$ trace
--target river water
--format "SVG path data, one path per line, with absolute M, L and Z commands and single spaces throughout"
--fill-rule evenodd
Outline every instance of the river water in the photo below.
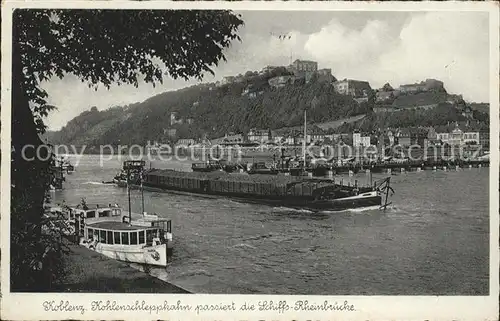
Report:
M 487 295 L 489 286 L 489 168 L 474 168 L 455 171 L 423 171 L 393 175 L 391 181 L 396 193 L 392 198 L 393 204 L 387 211 L 373 210 L 353 210 L 341 212 L 313 212 L 240 203 L 229 199 L 153 192 L 144 191 L 145 210 L 172 219 L 175 246 L 173 262 L 167 269 L 152 269 L 152 274 L 196 293 L 263 294 L 381 295 Z M 85 155 L 79 158 L 68 156 L 73 165 L 78 161 L 75 173 L 68 175 L 62 191 L 52 192 L 53 202 L 79 203 L 83 196 L 88 203 L 117 203 L 126 209 L 128 205 L 126 189 L 100 183 L 111 179 L 119 170 L 124 159 L 112 158 L 101 163 L 99 155 Z M 153 161 L 151 165 L 156 168 L 190 169 L 190 163 Z M 132 190 L 132 211 L 141 212 L 140 192 Z M 351 179 L 367 180 L 365 173 Z

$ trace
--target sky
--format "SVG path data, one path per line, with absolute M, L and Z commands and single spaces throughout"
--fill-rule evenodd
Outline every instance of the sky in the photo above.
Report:
M 241 11 L 242 20 L 246 23 L 238 32 L 242 42 L 236 41 L 224 52 L 227 60 L 213 69 L 215 76 L 205 75 L 203 82 L 215 82 L 225 76 L 234 75 L 250 70 L 257 71 L 268 65 L 288 65 L 292 59 L 316 60 L 321 68 L 330 68 L 337 79 L 368 80 L 373 88 L 379 88 L 388 82 L 394 87 L 433 78 L 443 81 L 449 93 L 462 94 L 466 101 L 489 102 L 489 27 L 488 14 L 479 12 L 386 12 L 324 11 L 320 12 L 274 11 Z M 140 102 L 165 91 L 174 90 L 198 83 L 194 80 L 186 81 L 166 78 L 161 86 L 154 86 L 141 82 L 138 88 L 126 85 L 112 87 L 108 90 L 101 86 L 95 91 L 72 75 L 68 75 L 61 80 L 56 78 L 41 84 L 49 95 L 48 102 L 58 108 L 47 117 L 46 122 L 50 130 L 58 130 L 78 114 L 95 106 L 100 110 Z M 279 40 L 280 33 L 289 35 L 286 40 Z

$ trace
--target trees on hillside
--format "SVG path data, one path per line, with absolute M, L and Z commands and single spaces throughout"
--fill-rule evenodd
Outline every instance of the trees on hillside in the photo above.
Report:
M 11 291 L 38 290 L 47 286 L 52 272 L 45 273 L 49 264 L 50 253 L 54 253 L 56 261 L 61 250 L 53 245 L 56 240 L 42 239 L 42 218 L 45 193 L 50 183 L 50 161 L 43 161 L 38 158 L 28 161 L 32 156 L 36 156 L 35 149 L 42 145 L 38 135 L 45 130 L 43 119 L 51 109 L 46 103 L 47 93 L 40 87 L 40 83 L 53 77 L 61 78 L 68 74 L 73 74 L 92 87 L 102 85 L 108 88 L 113 83 L 138 85 L 141 80 L 154 84 L 161 83 L 165 73 L 174 78 L 200 77 L 220 61 L 225 59 L 223 51 L 233 40 L 238 39 L 237 30 L 243 23 L 239 16 L 229 11 L 163 10 L 57 10 L 19 9 L 13 12 L 12 83 L 11 243 Z M 22 155 L 23 147 L 31 144 L 34 148 L 27 150 L 26 157 Z
M 103 145 L 118 140 L 124 144 L 144 143 L 149 140 L 156 140 L 160 137 L 162 132 L 170 127 L 176 128 L 179 138 L 198 138 L 206 134 L 210 137 L 220 137 L 229 132 L 246 132 L 253 127 L 274 129 L 284 127 L 301 125 L 303 121 L 303 111 L 307 109 L 309 121 L 315 122 L 323 122 L 360 114 L 364 114 L 370 111 L 369 103 L 358 104 L 351 97 L 338 94 L 330 85 L 319 82 L 311 82 L 303 85 L 290 85 L 277 89 L 270 89 L 269 85 L 260 87 L 252 86 L 252 90 L 256 91 L 256 96 L 242 95 L 245 86 L 241 84 L 232 84 L 211 90 L 201 86 L 197 86 L 177 91 L 164 93 L 147 100 L 126 112 L 132 115 L 123 122 L 117 122 L 95 142 Z M 181 119 L 193 118 L 193 125 L 178 125 L 170 126 L 170 115 L 171 111 L 176 111 Z M 262 82 L 259 76 L 251 78 L 253 84 Z M 149 117 L 147 127 L 142 124 L 144 117 Z M 75 119 L 69 123 L 67 127 L 76 127 Z M 74 133 L 64 137 L 75 137 Z

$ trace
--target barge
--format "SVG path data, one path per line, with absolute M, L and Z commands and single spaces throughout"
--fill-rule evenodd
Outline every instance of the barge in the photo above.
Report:
M 182 172 L 170 170 L 153 169 L 145 173 L 142 186 L 148 189 L 181 192 L 186 192 L 198 194 L 222 196 L 248 203 L 255 203 L 273 206 L 279 206 L 316 211 L 338 211 L 355 208 L 374 207 L 385 208 L 389 205 L 388 198 L 393 191 L 390 185 L 390 177 L 375 182 L 370 186 L 358 186 L 357 181 L 353 184 L 346 184 L 342 181 L 335 182 L 329 179 L 314 179 L 281 175 L 241 174 L 232 174 L 221 172 L 202 173 L 198 172 Z

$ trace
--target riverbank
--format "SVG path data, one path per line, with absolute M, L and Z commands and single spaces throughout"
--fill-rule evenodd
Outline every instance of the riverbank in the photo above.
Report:
M 63 265 L 66 272 L 64 277 L 56 284 L 52 288 L 52 292 L 79 292 L 102 293 L 191 293 L 186 290 L 142 272 L 131 267 L 126 263 L 111 259 L 80 246 L 69 244 L 70 253 L 64 257 Z

